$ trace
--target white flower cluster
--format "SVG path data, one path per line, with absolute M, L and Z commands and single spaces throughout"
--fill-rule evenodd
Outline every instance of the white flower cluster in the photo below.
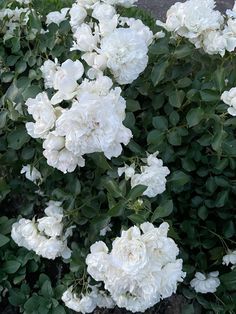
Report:
M 82 59 L 91 67 L 87 74 L 91 78 L 101 75 L 104 70 L 108 68 L 112 74 L 114 78 L 120 85 L 132 83 L 146 68 L 148 61 L 148 47 L 151 43 L 153 39 L 153 34 L 148 27 L 143 24 L 141 20 L 130 19 L 126 18 L 120 18 L 116 12 L 115 7 L 107 3 L 101 3 L 97 1 L 93 6 L 93 13 L 92 11 L 93 22 L 88 23 L 83 21 L 87 15 L 86 10 L 86 6 L 81 6 L 81 4 L 74 4 L 70 12 L 71 20 L 71 24 L 74 36 L 74 44 L 71 50 L 78 50 L 83 52 Z
M 24 247 L 29 250 L 32 250 L 36 252 L 36 254 L 49 259 L 54 259 L 60 256 L 67 259 L 71 257 L 71 250 L 67 246 L 67 239 L 71 234 L 71 228 L 68 228 L 64 233 L 62 220 L 63 218 L 63 209 L 61 206 L 61 202 L 49 201 L 48 206 L 45 211 L 46 216 L 35 221 L 35 219 L 31 220 L 25 219 L 21 219 L 17 222 L 12 225 L 11 237 L 19 246 Z
M 195 274 L 195 278 L 190 282 L 191 287 L 198 293 L 204 293 L 202 294 L 208 293 L 212 293 L 216 292 L 217 288 L 220 284 L 220 280 L 218 278 L 219 272 L 217 271 L 206 274 L 205 274 L 198 272 Z
M 26 103 L 29 112 L 33 117 L 35 121 L 26 123 L 26 127 L 28 132 L 32 137 L 44 139 L 43 147 L 45 156 L 49 165 L 60 170 L 65 173 L 74 171 L 77 165 L 83 167 L 85 163 L 82 155 L 96 152 L 103 152 L 107 158 L 116 157 L 120 155 L 122 151 L 121 143 L 127 145 L 132 135 L 131 131 L 125 127 L 122 122 L 125 118 L 125 111 L 126 105 L 125 101 L 121 96 L 121 89 L 118 87 L 112 89 L 112 83 L 111 79 L 105 76 L 101 76 L 94 81 L 90 81 L 85 78 L 80 85 L 76 82 L 83 72 L 83 67 L 80 61 L 76 61 L 66 60 L 61 67 L 51 61 L 46 62 L 42 69 L 45 79 L 45 83 L 46 87 L 53 86 L 57 91 L 50 101 L 45 92 L 38 94 L 35 99 L 28 99 Z M 71 107 L 66 109 L 56 105 L 64 99 L 68 100 L 73 98 Z
M 225 91 L 221 96 L 221 100 L 223 100 L 223 102 L 229 106 L 228 110 L 227 110 L 230 115 L 235 116 L 236 116 L 236 87 L 235 87 L 228 91 Z
M 176 292 L 178 282 L 182 282 L 185 274 L 182 270 L 182 259 L 175 259 L 179 253 L 179 249 L 173 240 L 167 236 L 169 225 L 166 223 L 162 223 L 159 228 L 155 228 L 151 223 L 145 222 L 139 228 L 135 226 L 127 230 L 122 232 L 121 237 L 117 237 L 112 244 L 112 250 L 108 254 L 108 248 L 105 243 L 101 241 L 94 244 L 90 247 L 91 252 L 86 259 L 88 273 L 97 281 L 102 281 L 105 287 L 110 293 L 112 298 L 119 307 L 123 307 L 133 312 L 143 312 L 148 308 L 159 302 L 161 299 L 169 297 Z
M 25 177 L 29 180 L 36 184 L 40 184 L 42 182 L 42 178 L 41 174 L 36 168 L 31 166 L 31 165 L 28 164 L 28 165 L 22 167 L 21 172 L 19 173 L 24 174 L 25 174 Z
M 5 41 L 15 36 L 14 35 L 15 30 L 21 26 L 24 26 L 28 24 L 30 11 L 29 8 L 19 8 L 17 7 L 13 9 L 7 8 L 0 10 L 0 21 L 3 21 L 2 26 L 0 30 L 0 33 L 4 34 L 3 38 L 4 40 Z
M 224 55 L 226 51 L 232 52 L 236 47 L 236 4 L 233 9 L 226 12 L 226 19 L 219 11 L 215 10 L 215 0 L 189 0 L 183 3 L 178 2 L 169 9 L 167 13 L 167 18 L 165 24 L 157 20 L 157 25 L 163 26 L 167 30 L 182 37 L 186 38 L 196 46 L 196 48 L 203 48 L 205 52 L 211 55 L 216 54 Z
M 109 309 L 114 308 L 115 305 L 113 300 L 112 299 L 105 291 L 98 289 L 98 286 L 90 286 L 88 287 L 92 290 L 91 291 L 90 293 L 82 294 L 79 298 L 77 294 L 73 292 L 73 287 L 69 287 L 63 294 L 62 296 L 62 300 L 68 308 L 69 308 L 77 312 L 86 313 L 92 313 L 95 309 L 97 307 L 103 308 L 107 308 Z
M 231 270 L 232 269 L 236 268 L 236 250 L 233 251 L 229 251 L 228 254 L 226 254 L 223 258 L 223 265 L 229 266 L 227 265 L 232 264 Z
M 161 194 L 165 191 L 166 187 L 166 176 L 170 174 L 169 169 L 163 165 L 163 161 L 157 158 L 158 152 L 155 153 L 148 155 L 148 157 L 142 161 L 148 165 L 140 167 L 140 173 L 135 173 L 135 163 L 130 166 L 125 165 L 125 167 L 118 168 L 118 175 L 121 176 L 124 172 L 126 180 L 131 179 L 131 186 L 132 188 L 138 185 L 144 185 L 148 187 L 143 194 L 149 197 L 155 197 L 156 195 Z
M 104 70 L 109 69 L 114 79 L 120 84 L 128 84 L 133 82 L 147 66 L 148 58 L 148 47 L 153 39 L 153 33 L 141 21 L 130 18 L 122 18 L 116 12 L 116 5 L 128 7 L 133 5 L 137 0 L 79 0 L 69 8 L 65 8 L 58 12 L 52 12 L 47 15 L 46 24 L 48 25 L 53 22 L 59 25 L 64 19 L 69 19 L 75 41 L 72 50 L 79 50 L 83 53 L 81 58 L 86 64 L 86 68 L 90 67 L 86 73 L 88 79 L 84 77 L 84 67 L 80 60 L 73 61 L 69 59 L 60 65 L 57 60 L 47 60 L 41 68 L 46 89 L 54 89 L 54 93 L 50 100 L 46 92 L 42 92 L 33 99 L 28 99 L 26 103 L 28 111 L 32 116 L 34 121 L 25 124 L 30 137 L 43 139 L 44 154 L 49 165 L 65 173 L 74 171 L 77 166 L 83 167 L 85 163 L 83 156 L 90 153 L 103 152 L 107 158 L 118 157 L 122 151 L 122 144 L 127 145 L 132 137 L 131 131 L 124 126 L 126 103 L 121 94 L 121 88 L 117 87 L 113 88 L 113 80 L 109 77 L 102 74 Z M 67 107 L 58 105 L 64 101 L 68 102 Z

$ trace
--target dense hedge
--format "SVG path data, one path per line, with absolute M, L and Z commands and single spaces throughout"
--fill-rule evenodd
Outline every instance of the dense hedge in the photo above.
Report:
M 120 229 L 149 220 L 158 225 L 165 219 L 171 226 L 170 235 L 180 248 L 187 277 L 177 292 L 184 295 L 186 302 L 183 313 L 234 313 L 236 308 L 236 271 L 222 265 L 222 258 L 229 248 L 235 248 L 236 142 L 235 135 L 236 119 L 227 114 L 227 107 L 220 99 L 222 92 L 236 85 L 236 59 L 233 53 L 224 57 L 207 55 L 183 39 L 173 40 L 168 33 L 150 46 L 148 67 L 140 77 L 123 91 L 127 104 L 125 126 L 132 130 L 133 138 L 120 157 L 107 160 L 101 152 L 88 155 L 86 166 L 66 175 L 48 166 L 42 155 L 41 141 L 29 137 L 23 124 L 31 119 L 24 106 L 25 101 L 44 89 L 39 68 L 47 58 L 74 59 L 78 57 L 78 52 L 68 52 L 72 42 L 69 24 L 66 20 L 58 26 L 51 23 L 48 34 L 40 34 L 41 22 L 37 14 L 31 14 L 29 25 L 19 34 L 5 42 L 0 38 L 1 87 L 0 136 L 0 195 L 1 207 L 0 230 L 1 262 L 0 277 L 1 313 L 11 311 L 28 313 L 71 313 L 61 303 L 60 298 L 67 286 L 75 282 L 80 285 L 86 277 L 85 259 L 91 244 L 102 238 L 98 232 L 111 222 L 113 226 L 107 242 L 119 234 Z M 42 215 L 42 209 L 49 199 L 62 201 L 70 225 L 76 225 L 71 242 L 73 253 L 71 260 L 66 264 L 59 259 L 51 261 L 41 258 L 34 253 L 18 247 L 10 238 L 11 225 L 20 216 L 31 218 Z M 131 189 L 128 182 L 118 177 L 117 168 L 133 162 L 139 163 L 146 155 L 146 151 L 153 153 L 157 151 L 171 173 L 167 179 L 167 190 L 161 195 L 152 199 L 144 198 L 143 205 L 137 201 L 143 193 L 143 186 Z M 197 294 L 189 287 L 189 282 L 198 270 L 205 272 L 220 270 L 221 285 L 215 294 L 205 296 Z M 20 176 L 21 165 L 28 163 L 38 167 L 44 179 L 40 187 Z M 154 32 L 160 30 L 152 19 L 140 10 L 133 9 L 126 13 L 147 22 Z M 44 10 L 48 11 L 58 9 L 58 2 L 52 0 Z M 40 11 L 43 7 L 35 3 Z

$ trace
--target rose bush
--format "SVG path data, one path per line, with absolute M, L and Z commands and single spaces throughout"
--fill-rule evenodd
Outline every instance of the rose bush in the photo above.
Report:
M 92 313 L 96 307 L 112 309 L 116 306 L 135 312 L 144 311 L 175 293 L 183 296 L 182 313 L 234 313 L 236 309 L 235 208 L 236 180 L 235 95 L 236 80 L 234 51 L 236 44 L 235 21 L 236 7 L 222 15 L 215 9 L 213 0 L 178 3 L 168 11 L 166 23 L 162 23 L 135 6 L 136 0 L 89 0 L 65 1 L 3 0 L 0 4 L 0 165 L 0 198 L 1 206 L 0 229 L 0 309 L 2 313 L 44 314 L 81 312 Z

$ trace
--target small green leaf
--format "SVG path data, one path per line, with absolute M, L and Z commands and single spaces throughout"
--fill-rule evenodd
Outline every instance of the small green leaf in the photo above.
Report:
M 220 276 L 220 280 L 223 285 L 225 286 L 228 291 L 235 291 L 236 283 L 236 269 L 234 269 L 234 270 Z
M 169 201 L 166 201 L 159 206 L 157 207 L 152 216 L 151 221 L 152 222 L 156 221 L 157 219 L 166 217 L 170 215 L 173 211 L 173 201 L 171 200 L 167 200 Z
M 173 91 L 169 97 L 169 101 L 172 106 L 178 108 L 180 108 L 184 100 L 185 96 L 185 92 L 181 90 L 176 90 L 174 91 Z
M 138 185 L 136 186 L 128 193 L 127 198 L 128 201 L 135 201 L 138 197 L 142 196 L 145 191 L 147 188 L 147 186 L 142 185 Z
M 188 112 L 186 117 L 187 121 L 189 127 L 192 127 L 200 123 L 201 119 L 202 120 L 204 116 L 204 111 L 199 107 L 200 108 L 196 108 L 192 109 Z
M 154 86 L 156 86 L 164 79 L 165 75 L 167 69 L 169 64 L 168 61 L 166 61 L 160 64 L 156 64 L 153 69 L 151 73 L 151 79 L 153 83 Z
M 4 264 L 3 262 L 2 271 L 3 271 L 9 274 L 11 274 L 16 273 L 18 269 L 19 269 L 21 265 L 22 264 L 17 261 L 12 260 L 8 261 L 7 260 Z
M 0 235 L 0 247 L 1 247 L 8 243 L 10 240 L 9 238 L 1 234 Z

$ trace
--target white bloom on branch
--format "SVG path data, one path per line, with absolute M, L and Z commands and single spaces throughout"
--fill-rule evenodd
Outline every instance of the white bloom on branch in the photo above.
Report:
M 233 265 L 232 268 L 233 270 L 236 266 L 236 250 L 233 251 L 229 251 L 228 254 L 226 254 L 223 258 L 223 265 L 229 266 L 227 265 L 231 264 Z
M 206 274 L 205 274 L 198 272 L 195 274 L 195 278 L 190 282 L 191 287 L 198 293 L 212 293 L 216 292 L 217 288 L 220 284 L 220 280 L 218 278 L 219 272 L 217 271 Z
M 122 123 L 125 118 L 125 101 L 121 96 L 121 88 L 116 88 L 111 90 L 105 95 L 99 95 L 95 93 L 93 88 L 97 85 L 94 81 L 94 87 L 90 90 L 86 91 L 82 89 L 78 95 L 78 101 L 74 101 L 71 108 L 63 113 L 57 121 L 55 130 L 56 134 L 65 138 L 65 146 L 69 151 L 78 156 L 95 152 L 103 152 L 107 158 L 120 156 L 122 149 L 121 143 L 127 145 L 132 136 L 131 131 L 125 127 Z M 101 93 L 104 88 L 102 85 Z
M 215 6 L 215 0 L 189 0 L 183 3 L 178 2 L 173 5 L 167 12 L 167 17 L 165 25 L 165 28 L 169 31 L 177 33 L 180 36 L 187 38 L 193 42 L 201 35 L 205 32 L 212 30 L 216 30 L 220 28 L 224 20 L 220 12 L 216 10 L 214 10 Z
M 75 3 L 72 6 L 72 7 L 69 12 L 70 18 L 70 24 L 72 28 L 73 31 L 75 31 L 84 21 L 87 15 L 87 11 L 81 6 Z
M 96 307 L 105 308 L 114 308 L 115 304 L 111 297 L 106 294 L 106 292 L 98 289 L 98 286 L 88 286 L 91 290 L 92 291 L 85 294 L 86 295 L 82 294 L 79 296 L 74 292 L 73 291 L 73 287 L 69 287 L 63 294 L 62 297 L 62 301 L 65 303 L 66 307 L 67 307 L 77 312 L 86 313 L 92 313 L 95 309 Z
M 163 161 L 155 156 L 157 156 L 158 152 L 150 155 L 142 161 L 147 164 L 140 167 L 140 173 L 135 172 L 135 163 L 130 166 L 125 165 L 125 167 L 118 168 L 118 175 L 121 176 L 124 172 L 126 180 L 131 179 L 131 186 L 132 188 L 138 185 L 143 185 L 148 187 L 143 194 L 149 197 L 153 197 L 164 192 L 166 188 L 166 182 L 167 182 L 166 178 L 170 173 L 169 169 L 163 165 Z
M 107 66 L 111 71 L 115 79 L 120 85 L 129 84 L 133 82 L 144 71 L 146 67 L 148 62 L 148 58 L 147 54 L 148 50 L 148 47 L 143 37 L 138 34 L 135 30 L 128 28 L 118 28 L 108 35 L 101 40 L 101 45 L 100 54 L 105 56 L 107 59 Z
M 179 252 L 178 248 L 172 239 L 168 238 L 167 234 L 169 226 L 167 223 L 163 223 L 159 228 L 155 228 L 151 223 L 144 223 L 139 227 L 132 227 L 126 231 L 122 232 L 121 237 L 117 237 L 113 242 L 110 254 L 104 242 L 97 242 L 90 247 L 91 252 L 86 259 L 88 273 L 97 281 L 103 281 L 105 287 L 110 293 L 112 298 L 119 307 L 124 307 L 128 310 L 135 312 L 139 311 L 143 312 L 148 308 L 156 304 L 162 298 L 168 297 L 176 292 L 178 282 L 182 282 L 185 275 L 182 270 L 182 260 L 176 258 Z
M 29 135 L 34 138 L 45 138 L 49 132 L 54 126 L 56 119 L 56 113 L 54 108 L 45 91 L 37 95 L 34 99 L 30 98 L 26 101 L 26 105 L 27 107 L 28 113 L 32 115 L 35 122 L 30 122 L 26 123 L 26 128 Z
M 67 245 L 67 239 L 71 234 L 71 228 L 66 229 L 68 230 L 63 231 L 63 209 L 60 202 L 49 201 L 47 209 L 46 207 L 45 212 L 47 216 L 36 220 L 21 219 L 17 222 L 12 225 L 11 237 L 19 246 L 27 248 L 29 250 L 33 250 L 36 254 L 49 259 L 54 259 L 60 256 L 67 259 L 71 257 L 71 251 Z
M 64 8 L 60 11 L 58 11 L 50 12 L 46 17 L 46 24 L 49 25 L 52 23 L 54 23 L 58 25 L 59 26 L 61 22 L 65 21 L 67 19 L 66 17 L 67 13 L 69 10 L 69 8 Z
M 28 165 L 22 167 L 21 172 L 19 173 L 24 174 L 25 174 L 25 177 L 29 180 L 36 184 L 41 183 L 42 179 L 41 173 L 34 167 L 32 167 L 32 166 L 28 164 Z
M 221 96 L 221 100 L 223 100 L 223 102 L 229 106 L 228 110 L 227 110 L 230 115 L 235 116 L 236 116 L 236 87 L 233 88 L 228 91 L 225 91 Z

